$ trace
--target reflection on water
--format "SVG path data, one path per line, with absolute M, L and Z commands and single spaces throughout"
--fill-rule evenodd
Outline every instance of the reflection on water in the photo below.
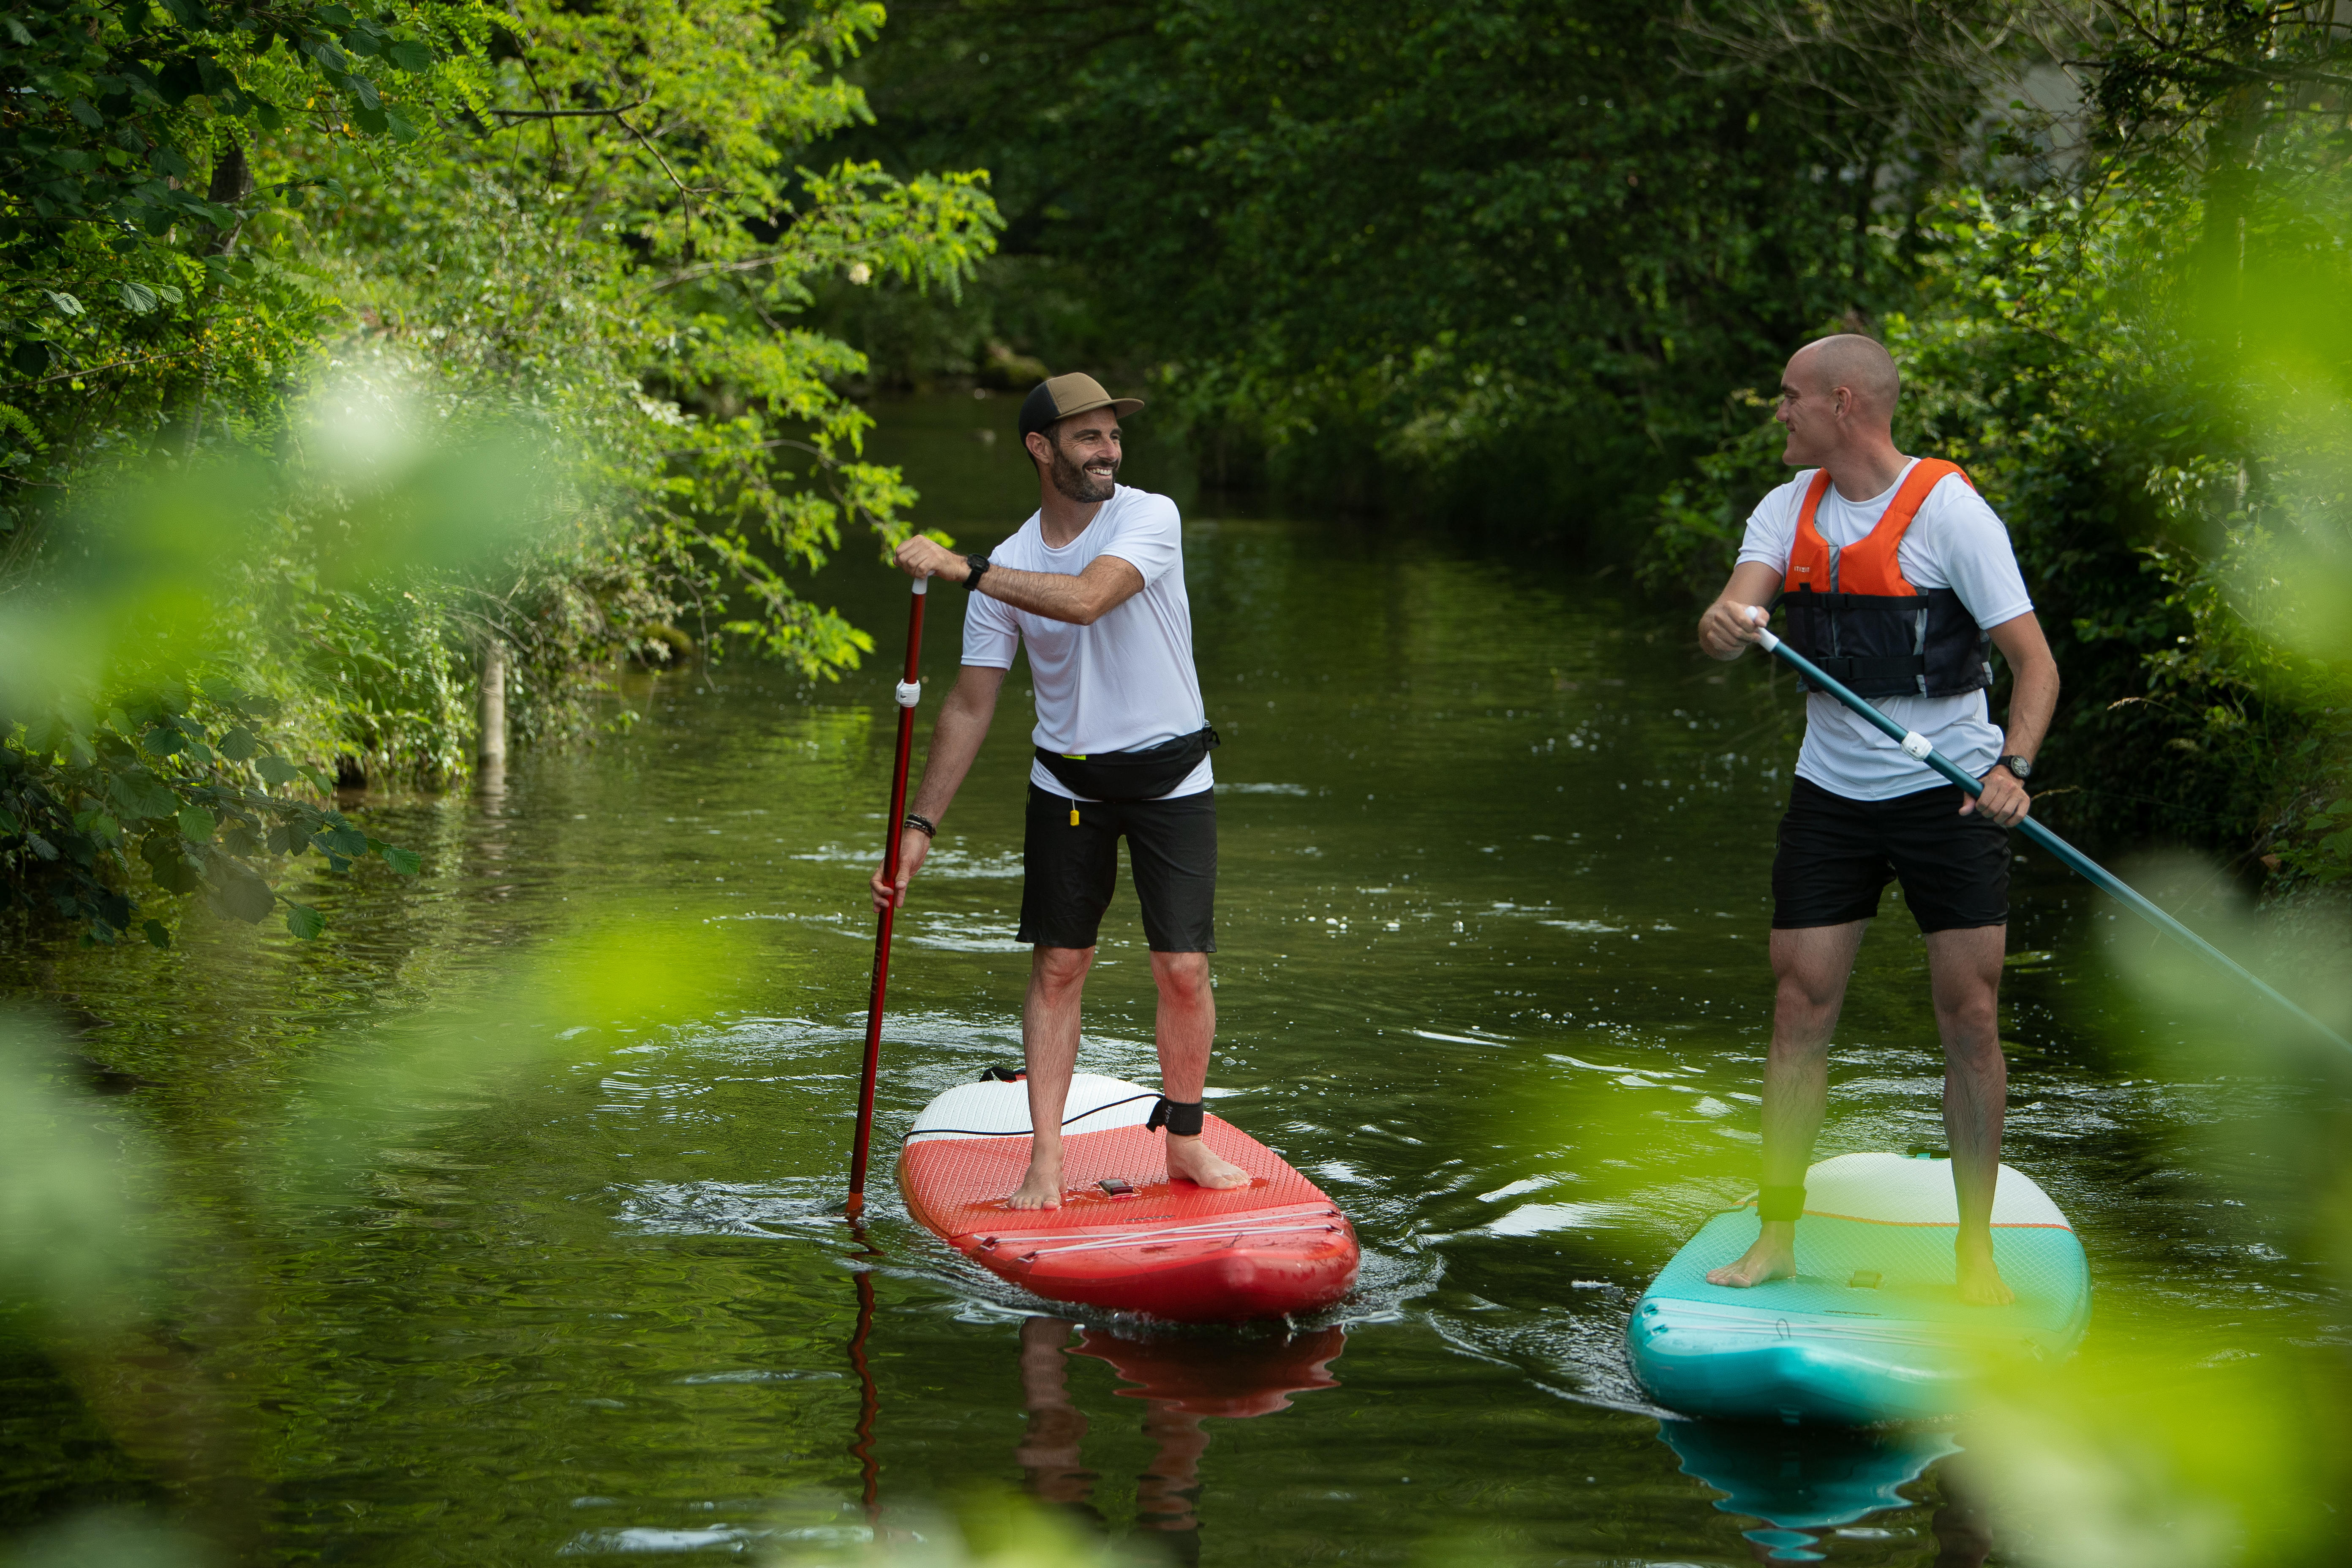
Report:
M 1884 1510 L 1911 1506 L 1899 1489 L 1917 1480 L 1934 1462 L 1959 1451 L 1960 1445 L 1942 1431 L 1855 1431 L 1675 1419 L 1661 1422 L 1660 1439 L 1675 1454 L 1684 1473 L 1725 1494 L 1714 1505 L 1727 1514 L 1759 1520 L 1762 1524 L 1741 1532 L 1767 1562 L 1821 1561 L 1834 1540 L 1877 1539 L 1886 1531 L 1843 1530 Z M 1952 1496 L 1949 1472 L 1932 1528 L 1941 1546 L 1936 1568 L 1979 1568 L 1992 1544 L 1972 1508 Z
M 1336 1327 L 1269 1340 L 1198 1334 L 1142 1339 L 1041 1315 L 1023 1322 L 1020 1342 L 1023 1400 L 1029 1424 L 1017 1454 L 1025 1487 L 1034 1496 L 1102 1527 L 1107 1522 L 1094 1500 L 1099 1474 L 1085 1466 L 1083 1450 L 1090 1422 L 1068 1392 L 1068 1357 L 1080 1355 L 1107 1363 L 1131 1385 L 1115 1392 L 1147 1405 L 1139 1428 L 1152 1447 L 1151 1457 L 1136 1479 L 1135 1528 L 1158 1536 L 1178 1563 L 1201 1561 L 1201 1463 L 1211 1444 L 1203 1419 L 1245 1420 L 1287 1409 L 1294 1394 L 1339 1386 L 1328 1368 L 1344 1349 L 1344 1331 Z
M 313 858 L 286 890 L 333 920 L 320 943 L 194 917 L 174 951 L 6 952 L 0 979 L 75 1021 L 74 1048 L 129 1091 L 79 1100 L 103 1146 L 121 1152 L 153 1266 L 116 1337 L 67 1347 L 29 1317 L 0 1323 L 0 1533 L 131 1506 L 189 1522 L 240 1563 L 502 1563 L 854 1541 L 892 1511 L 1022 1480 L 1015 1450 L 1053 1448 L 1023 1367 L 1058 1367 L 1069 1409 L 1091 1413 L 1083 1455 L 1036 1465 L 1094 1475 L 1089 1504 L 1111 1518 L 1196 1519 L 1203 1563 L 1739 1562 L 1745 1529 L 1790 1529 L 1850 1564 L 1913 1564 L 1949 1511 L 1948 1458 L 1847 1525 L 1715 1506 L 1754 1487 L 1667 1442 L 1623 1363 L 1624 1318 L 1645 1283 L 1706 1215 L 1750 1189 L 1771 982 L 1764 962 L 1768 868 L 1800 710 L 1791 687 L 1758 663 L 1718 668 L 1690 649 L 1687 616 L 1647 616 L 1587 584 L 1338 528 L 1194 516 L 1186 563 L 1220 772 L 1219 1110 L 1311 1174 L 1353 1217 L 1366 1252 L 1363 1286 L 1294 1344 L 1311 1372 L 1323 1331 L 1346 1332 L 1345 1385 L 1270 1378 L 1288 1409 L 1220 1420 L 1196 1402 L 1244 1396 L 1173 1382 L 1163 1342 L 1097 1320 L 1075 1348 L 1027 1346 L 1037 1310 L 912 1226 L 887 1185 L 870 1193 L 868 1258 L 839 1219 L 872 931 L 861 883 L 880 839 L 895 714 L 887 660 L 824 688 L 746 663 L 625 684 L 642 722 L 589 751 L 519 752 L 496 795 L 363 802 L 368 831 L 425 852 L 424 876 L 328 879 Z M 2304 1092 L 2251 1079 L 2164 1084 L 2114 1058 L 2081 928 L 2086 896 L 2025 864 L 2012 946 L 2041 956 L 2004 987 L 2013 1086 L 2008 1152 L 2076 1221 L 2098 1279 L 2101 1344 L 2129 1344 L 2145 1303 L 2194 1318 L 2200 1354 L 2223 1359 L 2337 1318 L 2279 1216 L 2230 1206 L 2182 1147 L 2201 1125 Z M 939 1092 L 1017 1053 L 1024 963 L 1002 947 L 1016 917 L 1025 726 L 1008 718 L 985 746 L 901 928 L 877 1122 L 890 1140 Z M 1936 1141 L 1941 1070 L 1916 937 L 1893 904 L 1866 942 L 1839 1035 L 1822 1155 Z M 1120 900 L 1089 989 L 1086 1066 L 1150 1079 L 1153 993 L 1131 900 Z M 635 954 L 723 954 L 677 1006 L 649 1012 L 604 982 Z M 904 613 L 904 582 L 859 559 L 821 580 L 816 597 L 877 628 Z M 978 549 L 1018 520 L 931 514 Z M 935 595 L 936 647 L 954 648 L 961 599 Z M 2232 1158 L 2259 1172 L 2278 1156 L 2252 1139 Z M 604 954 L 549 977 L 549 954 Z

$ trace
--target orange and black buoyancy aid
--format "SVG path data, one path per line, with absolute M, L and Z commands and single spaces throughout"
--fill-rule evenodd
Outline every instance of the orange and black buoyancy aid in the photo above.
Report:
M 1816 528 L 1815 513 L 1832 481 L 1826 468 L 1816 472 L 1803 499 L 1780 605 L 1787 613 L 1785 640 L 1861 697 L 1962 695 L 1991 685 L 1988 637 L 1948 586 L 1918 592 L 1904 578 L 1897 560 L 1900 542 L 1932 488 L 1948 475 L 1966 476 L 1954 463 L 1927 458 L 1913 465 L 1881 519 L 1864 540 L 1833 551 Z

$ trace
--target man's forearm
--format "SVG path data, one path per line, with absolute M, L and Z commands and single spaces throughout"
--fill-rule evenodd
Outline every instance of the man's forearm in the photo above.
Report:
M 2053 719 L 2061 683 L 2055 661 L 2045 657 L 2018 669 L 2013 684 L 2005 733 L 2004 754 L 2013 754 L 2031 759 L 2037 755 Z
M 952 694 L 941 710 L 911 810 L 935 823 L 943 817 L 967 775 L 990 727 L 993 711 L 977 712 Z

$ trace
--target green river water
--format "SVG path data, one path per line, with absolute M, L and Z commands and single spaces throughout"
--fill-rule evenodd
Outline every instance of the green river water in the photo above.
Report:
M 1796 691 L 1760 663 L 1705 661 L 1681 613 L 1658 617 L 1552 562 L 1465 555 L 1345 527 L 1251 517 L 1211 499 L 1189 505 L 1186 566 L 1221 789 L 1218 1110 L 1286 1153 L 1351 1213 L 1366 1250 L 1360 1289 L 1297 1335 L 1049 1320 L 910 1226 L 886 1178 L 897 1135 L 931 1095 L 1016 1057 L 1025 956 L 1013 941 L 1027 732 L 1023 670 L 901 924 L 879 1108 L 881 1173 L 866 1250 L 839 1220 L 873 928 L 861 885 L 881 840 L 905 584 L 861 556 L 829 568 L 817 590 L 873 630 L 883 652 L 836 685 L 746 662 L 618 682 L 640 722 L 593 748 L 521 754 L 499 790 L 364 802 L 369 831 L 425 853 L 420 879 L 314 878 L 332 929 L 316 944 L 192 916 L 178 950 L 9 954 L 5 978 L 62 1018 L 88 1068 L 56 1079 L 133 1189 L 134 1307 L 83 1326 L 19 1311 L 7 1326 L 0 1523 L 17 1542 L 95 1510 L 132 1510 L 211 1542 L 185 1562 L 525 1564 L 671 1552 L 788 1561 L 881 1534 L 905 1562 L 939 1549 L 943 1511 L 1021 1487 L 1145 1554 L 1213 1563 L 2009 1562 L 2002 1501 L 1971 1481 L 1968 1434 L 1832 1438 L 1663 1423 L 1626 1374 L 1622 1331 L 1643 1283 L 1707 1214 L 1750 1191 L 1769 1001 L 1767 868 L 1801 716 Z M 2081 1227 L 2099 1292 L 2095 1349 L 2159 1308 L 2192 1307 L 2218 1353 L 2328 1315 L 2315 1272 L 2181 1152 L 2219 1110 L 2273 1089 L 2154 1081 L 2104 1026 L 2090 894 L 2049 868 L 2021 864 L 2003 1026 L 2014 1068 L 2008 1159 L 2035 1174 Z M 1847 1004 L 1822 1152 L 1940 1143 L 1939 1071 L 1916 933 L 1891 893 Z M 876 452 L 910 464 L 930 521 L 984 544 L 1026 510 L 1009 400 L 940 399 L 887 409 Z M 1132 901 L 1122 888 L 1087 1000 L 1085 1067 L 1150 1081 L 1151 985 Z M 1777 1531 L 1768 1504 L 1839 1482 L 1864 1500 L 1841 1524 Z M 961 592 L 933 594 L 923 734 L 955 664 Z

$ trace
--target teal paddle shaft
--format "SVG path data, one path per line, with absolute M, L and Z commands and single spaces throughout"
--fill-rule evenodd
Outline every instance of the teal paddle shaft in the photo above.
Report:
M 2160 930 L 2208 958 L 2336 1045 L 2352 1053 L 2352 1042 L 2347 1039 L 2030 816 L 2016 824 L 2017 830 Z M 1826 691 L 1895 741 L 1906 753 L 1938 773 L 1973 797 L 1982 795 L 1982 783 L 1939 753 L 1924 737 L 1905 728 L 1788 646 L 1769 630 L 1758 625 L 1758 639 L 1763 647 L 1790 664 L 1814 685 Z

